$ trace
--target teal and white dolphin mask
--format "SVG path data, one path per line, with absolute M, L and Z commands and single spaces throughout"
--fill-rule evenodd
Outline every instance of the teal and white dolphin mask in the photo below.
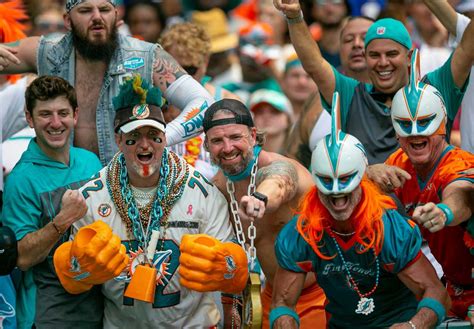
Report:
M 368 163 L 365 150 L 361 142 L 353 136 L 345 133 L 341 131 L 340 118 L 340 104 L 339 95 L 336 91 L 333 96 L 332 105 L 332 120 L 331 133 L 323 138 L 317 145 L 312 154 L 311 164 L 312 170 L 312 175 L 317 187 L 322 193 L 328 195 L 333 194 L 346 194 L 352 192 L 360 183 L 364 175 Z
M 420 81 L 419 67 L 420 66 L 418 49 L 414 49 L 412 56 L 410 80 L 408 85 L 400 89 L 395 95 L 392 102 L 391 113 L 392 123 L 398 136 L 402 137 L 415 136 L 430 136 L 434 134 L 445 134 L 446 116 L 446 107 L 441 93 L 434 87 Z

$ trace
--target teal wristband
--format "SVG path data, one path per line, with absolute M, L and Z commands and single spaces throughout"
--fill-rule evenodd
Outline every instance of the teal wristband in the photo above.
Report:
M 444 307 L 438 300 L 431 298 L 423 298 L 419 303 L 417 309 L 417 311 L 424 307 L 428 308 L 435 312 L 437 316 L 437 326 L 441 324 L 441 323 L 444 319 L 446 314 L 446 311 Z
M 280 306 L 271 310 L 269 315 L 270 329 L 274 328 L 273 327 L 274 321 L 278 319 L 279 317 L 287 315 L 287 316 L 291 316 L 297 323 L 298 328 L 300 325 L 300 320 L 298 314 L 293 310 L 288 307 L 284 306 Z
M 454 218 L 454 215 L 452 211 L 449 206 L 443 203 L 438 203 L 436 206 L 440 209 L 442 210 L 446 217 L 445 227 L 446 226 L 450 224 L 451 224 Z

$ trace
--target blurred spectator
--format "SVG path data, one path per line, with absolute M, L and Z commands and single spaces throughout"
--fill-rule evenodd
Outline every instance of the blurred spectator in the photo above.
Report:
M 312 18 L 314 18 L 321 28 L 321 36 L 319 40 L 317 40 L 322 56 L 332 65 L 337 68 L 341 64 L 339 56 L 340 32 L 343 25 L 344 19 L 348 14 L 348 3 L 344 0 L 314 0 L 311 12 Z
M 159 4 L 145 0 L 139 0 L 133 2 L 129 5 L 126 8 L 124 20 L 128 27 L 132 36 L 151 43 L 156 43 L 165 24 L 165 18 Z
M 172 26 L 164 32 L 159 42 L 165 50 L 176 59 L 176 60 L 193 78 L 200 82 L 213 97 L 217 100 L 224 98 L 237 98 L 235 95 L 225 90 L 219 86 L 215 86 L 209 83 L 210 78 L 205 74 L 209 60 L 211 44 L 210 39 L 204 29 L 199 26 L 192 23 L 180 23 Z M 215 175 L 217 168 L 212 166 L 210 160 L 208 152 L 204 149 L 202 136 L 198 136 L 185 142 L 173 146 L 172 150 L 185 158 L 188 163 L 194 166 L 205 176 L 210 179 Z M 165 120 L 169 122 L 179 115 L 180 111 L 170 104 L 164 112 Z M 202 114 L 198 111 L 192 115 L 198 116 Z
M 313 94 L 317 91 L 317 87 L 312 79 L 303 68 L 301 62 L 295 53 L 294 53 L 287 57 L 285 67 L 281 81 L 281 86 L 285 94 L 291 102 L 294 114 L 294 120 L 297 121 L 302 113 L 304 104 L 310 97 Z
M 237 57 L 233 56 L 232 50 L 236 49 L 239 41 L 237 33 L 231 32 L 229 26 L 227 18 L 223 11 L 217 8 L 207 11 L 197 11 L 193 12 L 190 18 L 191 22 L 203 28 L 210 38 L 210 56 L 209 63 L 206 74 L 212 78 L 212 82 L 216 85 L 220 85 L 226 83 L 239 80 L 241 75 Z
M 39 36 L 57 32 L 60 33 L 65 33 L 66 29 L 64 24 L 62 8 L 55 4 L 53 4 L 37 15 L 33 22 L 33 27 L 31 35 Z
M 273 40 L 273 31 L 270 25 L 263 23 L 256 23 L 250 22 L 239 30 L 239 44 L 238 53 L 242 76 L 242 80 L 222 85 L 227 89 L 233 92 L 237 95 L 245 102 L 247 102 L 250 94 L 259 89 L 269 89 L 282 91 L 276 79 L 275 59 L 278 59 L 279 51 L 274 47 Z
M 350 11 L 350 16 L 366 16 L 376 20 L 381 11 L 385 6 L 388 1 L 384 0 L 348 0 Z
M 205 11 L 210 10 L 215 8 L 219 8 L 226 12 L 226 13 L 231 10 L 238 6 L 241 2 L 241 0 L 182 0 L 183 11 L 187 12 L 196 10 L 201 11 Z
M 265 142 L 262 147 L 262 149 L 268 152 L 281 153 L 286 140 L 293 123 L 293 110 L 289 99 L 282 93 L 274 90 L 264 89 L 260 89 L 251 94 L 248 107 L 253 114 L 254 122 L 257 129 L 263 131 L 265 134 Z
M 359 81 L 364 82 L 369 82 L 366 60 L 364 54 L 364 43 L 365 35 L 368 29 L 373 22 L 373 21 L 370 17 L 350 17 L 346 22 L 341 31 L 340 44 L 340 59 L 341 65 L 339 69 L 342 73 Z

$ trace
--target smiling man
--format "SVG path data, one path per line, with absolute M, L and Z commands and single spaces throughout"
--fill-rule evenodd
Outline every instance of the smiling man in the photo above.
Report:
M 262 150 L 264 135 L 256 129 L 249 110 L 242 102 L 231 99 L 223 99 L 213 104 L 206 113 L 203 124 L 206 135 L 205 146 L 209 151 L 212 162 L 220 168 L 214 179 L 215 184 L 228 200 L 236 229 L 243 230 L 239 237 L 257 249 L 249 252 L 256 256 L 266 278 L 265 289 L 261 294 L 263 310 L 263 328 L 268 327 L 268 317 L 277 263 L 274 251 L 274 242 L 279 231 L 291 218 L 301 196 L 305 194 L 311 186 L 311 177 L 308 171 L 298 162 L 275 153 Z M 302 315 L 302 328 L 324 328 L 326 322 L 323 308 L 325 297 L 321 289 L 315 282 L 315 277 L 309 275 L 297 307 L 297 312 Z M 251 258 L 251 270 L 258 272 L 257 267 L 252 267 L 253 263 Z
M 372 24 L 365 35 L 364 48 L 368 72 L 372 84 L 366 84 L 350 78 L 338 72 L 328 62 L 324 60 L 318 47 L 312 40 L 303 18 L 298 0 L 274 0 L 275 6 L 285 14 L 288 21 L 291 40 L 305 69 L 317 84 L 326 109 L 329 110 L 333 93 L 337 91 L 341 96 L 341 127 L 343 131 L 351 134 L 359 139 L 366 149 L 369 164 L 380 163 L 396 150 L 398 145 L 390 117 L 390 111 L 393 95 L 409 82 L 410 60 L 412 53 L 412 43 L 409 33 L 401 22 L 393 19 L 381 19 Z M 448 136 L 466 88 L 466 83 L 474 58 L 474 24 L 471 22 L 454 52 L 442 67 L 426 75 L 424 81 L 436 87 L 445 98 L 447 110 L 447 132 Z
M 83 218 L 74 224 L 73 234 L 74 240 L 59 247 L 54 256 L 54 265 L 63 286 L 70 292 L 75 294 L 92 289 L 93 285 L 101 284 L 104 297 L 104 329 L 121 328 L 212 328 L 218 323 L 220 316 L 210 291 L 238 292 L 242 290 L 247 280 L 247 264 L 244 251 L 237 244 L 226 242 L 233 238 L 232 227 L 228 215 L 226 200 L 217 188 L 184 160 L 166 148 L 166 126 L 161 108 L 164 103 L 160 90 L 152 87 L 138 75 L 132 79 L 127 79 L 114 99 L 116 111 L 114 123 L 116 141 L 120 150 L 109 164 L 99 172 L 98 176 L 82 187 L 81 191 L 86 200 L 88 211 Z M 112 231 L 116 236 L 112 239 L 105 239 L 93 251 L 93 257 L 89 261 L 75 260 L 74 255 L 84 253 L 88 245 L 81 248 L 79 244 L 81 231 L 98 228 L 101 232 Z M 133 285 L 134 279 L 139 281 L 138 285 L 149 291 L 148 299 L 127 289 Z M 149 281 L 140 278 L 138 272 L 146 266 L 152 274 Z M 122 260 L 117 257 L 119 251 L 129 259 L 122 267 L 116 267 Z M 102 272 L 114 268 L 114 273 L 104 279 Z
M 36 138 L 32 139 L 27 149 L 8 177 L 6 186 L 2 223 L 14 230 L 18 243 L 18 256 L 17 265 L 24 272 L 18 293 L 16 309 L 19 328 L 32 328 L 33 323 L 39 328 L 101 328 L 103 314 L 90 311 L 102 305 L 102 297 L 97 289 L 78 296 L 71 296 L 62 288 L 52 266 L 52 257 L 59 244 L 68 240 L 71 224 L 81 218 L 87 210 L 85 202 L 81 195 L 76 190 L 101 168 L 99 160 L 92 152 L 70 146 L 71 135 L 77 121 L 78 111 L 75 90 L 66 81 L 59 77 L 43 76 L 34 81 L 26 90 L 26 118 L 30 126 L 35 130 Z M 67 313 L 69 318 L 59 321 Z
M 204 111 L 213 100 L 204 88 L 181 68 L 177 62 L 157 44 L 145 42 L 131 37 L 125 37 L 117 33 L 117 17 L 116 0 L 67 0 L 64 22 L 68 32 L 64 35 L 49 35 L 42 37 L 33 37 L 22 39 L 14 43 L 0 44 L 0 73 L 16 73 L 33 72 L 42 75 L 60 76 L 75 86 L 79 105 L 81 109 L 74 135 L 74 145 L 90 150 L 98 155 L 104 166 L 109 162 L 117 151 L 117 146 L 114 141 L 113 121 L 114 117 L 112 98 L 118 94 L 119 87 L 125 77 L 129 77 L 133 74 L 140 74 L 145 77 L 161 90 L 168 101 L 181 111 L 180 115 L 168 125 L 167 138 L 169 145 L 188 139 L 200 133 L 202 117 L 201 113 L 188 122 L 186 114 L 196 108 Z
M 474 303 L 474 291 L 472 273 L 474 266 L 474 255 L 469 252 L 467 225 L 468 221 L 474 221 L 472 210 L 473 198 L 474 175 L 466 172 L 474 167 L 474 157 L 471 153 L 449 145 L 445 139 L 446 130 L 445 126 L 446 116 L 445 104 L 440 92 L 433 87 L 414 80 L 408 86 L 398 91 L 394 97 L 392 108 L 392 121 L 400 143 L 401 148 L 391 155 L 386 162 L 387 165 L 396 166 L 406 171 L 412 177 L 395 190 L 395 194 L 403 204 L 407 213 L 419 224 L 421 231 L 437 261 L 442 265 L 448 290 L 452 301 L 451 315 L 467 319 L 468 307 Z M 382 181 L 372 173 L 370 177 L 383 186 Z

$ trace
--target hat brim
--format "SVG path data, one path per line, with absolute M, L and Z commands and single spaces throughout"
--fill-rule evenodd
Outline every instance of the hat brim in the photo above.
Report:
M 158 121 L 151 119 L 143 119 L 139 120 L 135 120 L 130 122 L 120 127 L 120 131 L 124 133 L 128 133 L 138 128 L 145 126 L 150 126 L 156 128 L 164 133 L 166 132 L 165 125 L 162 123 Z
M 224 36 L 213 39 L 211 39 L 211 43 L 210 52 L 213 53 L 217 53 L 232 49 L 235 49 L 238 45 L 239 42 L 237 34 L 229 34 Z

